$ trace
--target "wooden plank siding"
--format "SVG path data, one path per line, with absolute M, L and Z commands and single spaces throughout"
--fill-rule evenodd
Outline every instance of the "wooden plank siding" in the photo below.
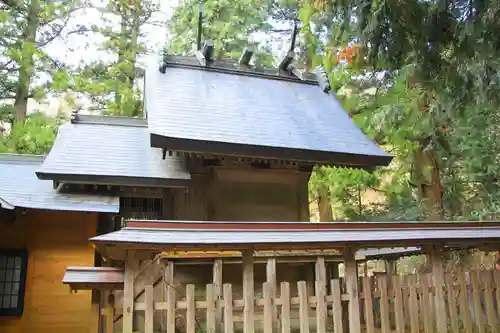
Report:
M 263 170 L 223 167 L 205 168 L 202 172 L 193 175 L 193 184 L 189 188 L 184 200 L 174 200 L 174 212 L 187 212 L 183 217 L 188 220 L 235 221 L 309 221 L 308 202 L 304 198 L 304 192 L 307 196 L 308 173 L 291 169 L 287 170 Z M 183 214 L 175 214 L 177 219 Z
M 0 248 L 25 248 L 28 252 L 28 263 L 24 309 L 23 315 L 19 317 L 0 317 L 0 333 L 61 333 L 65 332 L 80 333 L 89 333 L 91 322 L 91 291 L 81 291 L 76 294 L 70 294 L 69 288 L 60 282 L 67 266 L 94 266 L 94 250 L 88 242 L 89 237 L 96 236 L 97 213 L 64 212 L 33 210 L 28 210 L 23 214 L 19 213 L 15 222 L 11 223 L 0 222 Z

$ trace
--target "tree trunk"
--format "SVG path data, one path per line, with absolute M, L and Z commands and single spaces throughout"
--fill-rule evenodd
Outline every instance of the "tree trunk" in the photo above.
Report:
M 333 214 L 331 205 L 330 201 L 329 190 L 327 185 L 321 185 L 318 192 L 318 199 L 319 217 L 321 222 L 328 222 L 333 220 Z
M 40 0 L 31 0 L 28 10 L 26 21 L 26 25 L 22 33 L 21 56 L 19 63 L 19 71 L 18 80 L 16 86 L 16 92 L 14 105 L 15 111 L 15 122 L 22 122 L 25 120 L 27 113 L 27 109 L 31 80 L 34 70 L 34 55 L 36 48 L 36 35 L 39 22 Z
M 431 149 L 426 150 L 424 145 L 420 144 L 414 154 L 413 177 L 414 183 L 418 188 L 418 192 L 419 200 L 422 205 L 424 215 L 426 220 L 433 221 L 440 221 L 444 220 L 444 209 L 443 190 L 440 175 L 440 171 L 435 152 Z

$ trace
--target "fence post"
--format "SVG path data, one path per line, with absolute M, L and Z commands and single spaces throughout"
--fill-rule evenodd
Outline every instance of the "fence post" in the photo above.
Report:
M 133 333 L 133 320 L 134 298 L 134 280 L 135 272 L 137 265 L 137 261 L 135 257 L 135 251 L 128 250 L 126 256 L 125 264 L 124 281 L 123 311 L 123 333 Z
M 254 333 L 254 302 L 254 275 L 253 250 L 247 250 L 243 252 L 243 284 L 244 312 L 244 333 Z
M 359 333 L 361 330 L 360 314 L 359 297 L 358 289 L 357 268 L 357 263 L 355 259 L 355 249 L 346 248 L 344 255 L 345 265 L 346 286 L 347 292 L 349 296 L 349 303 L 348 307 L 349 313 L 349 333 Z
M 437 333 L 447 333 L 447 321 L 446 310 L 445 297 L 443 288 L 444 282 L 444 267 L 442 257 L 442 247 L 433 246 L 430 250 L 431 259 L 432 265 L 432 273 L 434 278 L 435 296 L 435 307 L 436 313 Z

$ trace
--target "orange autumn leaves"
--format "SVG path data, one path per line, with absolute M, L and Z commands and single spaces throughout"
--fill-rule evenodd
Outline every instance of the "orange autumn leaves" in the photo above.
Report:
M 352 65 L 355 60 L 360 56 L 362 48 L 360 44 L 355 44 L 350 46 L 342 48 L 332 48 L 327 51 L 327 58 L 333 66 L 337 66 L 340 63 L 346 63 Z

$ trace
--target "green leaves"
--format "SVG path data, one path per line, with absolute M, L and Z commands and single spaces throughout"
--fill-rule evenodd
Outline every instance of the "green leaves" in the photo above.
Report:
M 29 115 L 23 123 L 15 123 L 11 129 L 10 133 L 4 136 L 0 135 L 0 152 L 36 154 L 47 154 L 51 148 L 57 132 L 57 126 L 58 124 L 56 119 L 37 112 Z

